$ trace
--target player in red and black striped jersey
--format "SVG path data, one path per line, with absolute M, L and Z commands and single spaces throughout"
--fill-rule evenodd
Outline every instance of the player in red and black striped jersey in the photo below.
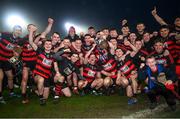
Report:
M 176 43 L 175 37 L 173 36 L 169 36 L 169 33 L 170 31 L 168 26 L 161 26 L 160 33 L 161 38 L 163 38 L 166 50 L 167 49 L 168 49 L 174 60 L 175 62 L 177 57 L 177 56 L 175 48 L 176 48 L 175 41 Z
M 28 98 L 27 100 L 26 89 L 27 85 L 28 77 L 31 77 L 28 75 L 33 73 L 32 72 L 34 69 L 36 63 L 37 55 L 35 50 L 34 52 L 34 50 L 31 46 L 28 41 L 28 37 L 30 36 L 27 36 L 23 39 L 26 41 L 23 46 L 21 54 L 21 58 L 23 63 L 22 78 L 21 86 L 22 92 L 22 96 L 23 98 L 22 103 L 24 104 L 29 102 Z M 33 82 L 32 80 L 31 82 Z
M 176 73 L 178 76 L 179 81 L 180 79 L 180 56 L 179 58 L 180 54 L 180 33 L 175 36 L 176 40 L 176 51 L 178 58 L 177 56 L 176 67 Z
M 30 37 L 28 36 L 27 36 L 24 38 L 26 42 L 24 44 L 22 50 L 23 50 L 21 54 L 22 59 L 23 63 L 22 81 L 21 84 L 22 92 L 22 96 L 23 98 L 22 103 L 25 104 L 29 102 L 29 101 L 26 94 L 27 80 L 28 82 L 29 73 L 32 73 L 33 69 L 34 70 L 36 63 L 37 58 L 37 54 L 35 50 L 34 50 L 30 44 L 28 38 Z M 35 38 L 35 34 L 37 33 L 33 32 L 33 39 L 35 39 L 34 41 L 38 42 L 38 39 L 43 38 L 50 32 L 53 22 L 53 19 L 49 18 L 48 21 L 48 25 L 44 32 L 40 33 L 42 34 L 40 35 Z M 32 26 L 36 27 L 35 25 L 31 24 L 29 24 L 27 28 L 29 32 L 29 28 Z M 36 44 L 38 44 L 37 42 Z M 32 80 L 31 82 L 33 82 Z
M 93 46 L 89 52 L 85 55 L 83 69 L 83 76 L 85 80 L 81 80 L 78 82 L 78 86 L 80 90 L 84 89 L 85 90 L 88 92 L 88 91 L 92 91 L 93 94 L 97 95 L 97 90 L 103 86 L 103 79 L 101 77 L 100 71 L 97 65 L 96 64 L 97 60 L 96 55 L 92 53 L 94 49 L 96 46 L 96 44 L 93 44 Z
M 119 60 L 118 63 L 118 69 L 122 72 L 120 73 L 124 73 L 123 74 L 128 80 L 131 76 L 131 72 L 133 71 L 136 71 L 136 69 L 135 65 L 134 65 L 132 60 L 131 59 L 130 55 L 126 55 L 124 59 L 123 60 Z
M 102 74 L 102 78 L 104 78 L 104 84 L 103 84 L 105 88 L 107 96 L 108 95 L 109 95 L 111 90 L 112 90 L 113 83 L 115 86 L 115 81 L 117 77 L 117 71 L 116 66 L 117 64 L 115 60 L 113 55 L 111 54 L 114 54 L 114 49 L 113 45 L 109 42 L 105 41 L 102 41 L 98 47 L 98 50 L 99 52 L 97 56 L 98 60 L 97 64 L 100 66 L 101 74 Z
M 137 84 L 136 77 L 137 79 L 137 74 L 135 73 L 137 69 L 136 68 L 136 67 L 131 59 L 132 58 L 138 53 L 138 48 L 134 47 L 129 41 L 125 41 L 125 45 L 129 46 L 131 47 L 133 51 L 128 51 L 125 53 L 129 54 L 130 52 L 130 55 L 124 55 L 124 57 L 123 54 L 124 54 L 121 49 L 117 50 L 116 51 L 117 55 L 116 53 L 116 57 L 119 57 L 121 60 L 119 61 L 118 62 L 118 70 L 120 70 L 126 78 L 131 80 L 132 81 L 132 85 L 134 94 L 137 94 Z M 122 60 L 121 58 L 122 55 L 123 57 L 122 58 Z
M 153 11 L 152 9 L 152 14 L 153 16 L 159 24 L 164 25 L 174 26 L 173 27 L 172 32 L 168 35 L 174 34 L 171 36 L 174 36 L 175 34 L 175 36 L 179 34 L 180 32 L 180 17 L 176 17 L 176 19 L 174 21 L 174 25 L 170 25 L 160 17 L 157 13 L 157 11 L 155 7 Z M 175 60 L 176 66 L 176 73 L 178 76 L 180 80 L 180 62 L 179 53 L 179 49 L 178 51 L 179 47 L 178 49 L 180 42 L 179 44 L 179 40 L 180 38 L 177 39 L 178 38 L 174 38 L 177 40 L 174 42 L 176 42 L 176 46 L 174 47 L 176 47 L 176 51 L 177 59 Z M 171 52 L 170 53 L 171 55 Z
M 133 97 L 135 93 L 136 95 L 137 91 L 137 83 L 136 79 L 137 77 L 136 68 L 131 59 L 134 55 L 135 54 L 129 51 L 125 53 L 120 49 L 116 49 L 115 54 L 115 58 L 117 62 L 117 68 L 118 72 L 116 81 L 116 85 L 125 87 L 126 89 L 127 96 L 129 97 L 128 102 L 128 104 L 132 104 L 137 102 L 138 101 L 134 98 Z
M 163 67 L 169 68 L 174 71 L 175 71 L 175 66 L 173 58 L 167 49 L 164 48 L 164 43 L 162 39 L 156 39 L 154 45 L 154 47 L 155 51 L 150 54 L 155 57 L 157 64 L 161 64 L 165 66 Z
M 34 69 L 32 65 L 31 66 L 27 64 L 30 62 L 35 62 L 37 57 L 37 54 L 36 53 L 28 42 L 28 38 L 26 37 L 24 38 L 27 42 L 24 43 L 22 50 L 21 56 L 23 63 L 26 63 L 24 65 L 31 68 L 31 70 Z
M 57 64 L 54 60 L 53 55 L 52 51 L 51 53 L 52 44 L 51 40 L 45 40 L 43 46 L 43 50 L 42 48 L 38 48 L 36 44 L 33 41 L 33 33 L 38 29 L 34 26 L 32 24 L 29 28 L 29 42 L 32 47 L 37 53 L 38 54 L 35 68 L 33 72 L 34 73 L 34 77 L 35 81 L 37 84 L 40 101 L 41 106 L 42 105 L 46 104 L 46 99 L 48 98 L 49 94 L 49 88 L 50 84 L 49 84 L 52 71 L 53 65 L 56 72 L 56 75 L 58 75 L 60 74 L 58 69 Z
M 165 43 L 166 41 L 166 46 L 170 53 L 174 59 L 175 63 L 177 59 L 175 59 L 179 57 L 178 56 L 176 52 L 175 54 L 175 50 L 174 50 L 176 46 L 175 47 L 176 42 L 175 44 L 176 41 L 173 34 L 179 34 L 180 30 L 180 17 L 177 17 L 174 21 L 174 25 L 171 25 L 169 24 L 160 17 L 157 13 L 156 7 L 152 10 L 152 14 L 154 18 L 155 18 L 158 23 L 162 25 L 160 31 L 160 35 L 163 39 L 164 37 Z M 170 34 L 170 30 L 171 26 L 173 26 L 172 31 Z
M 159 64 L 163 65 L 164 67 L 169 69 L 174 72 L 175 72 L 176 68 L 173 57 L 171 55 L 167 49 L 164 49 L 164 41 L 163 43 L 162 39 L 157 39 L 155 42 L 154 47 L 155 51 L 151 53 L 152 57 L 153 55 L 156 60 L 156 63 Z
M 179 89 L 178 91 L 180 95 L 180 57 L 179 56 L 180 56 L 180 33 L 175 36 L 176 39 L 176 52 L 178 57 L 177 57 L 177 59 L 175 63 L 176 63 L 176 73 L 178 78 L 178 87 Z M 180 24 L 180 21 L 179 21 L 179 24 Z M 179 19 L 180 20 L 180 19 Z
M 19 26 L 14 26 L 13 31 L 13 33 L 0 33 L 0 99 L 4 100 L 3 99 L 2 94 L 2 83 L 4 75 L 4 72 L 7 76 L 8 82 L 8 86 L 10 90 L 10 96 L 15 96 L 13 90 L 13 76 L 14 78 L 12 70 L 13 68 L 11 63 L 10 62 L 10 58 L 14 56 L 19 56 L 19 54 L 18 53 L 14 51 L 14 48 L 18 47 L 23 44 L 21 44 L 22 38 L 21 40 L 20 36 L 22 33 L 22 28 Z

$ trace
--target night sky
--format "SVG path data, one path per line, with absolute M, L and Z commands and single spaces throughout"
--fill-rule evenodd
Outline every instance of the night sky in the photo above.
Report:
M 132 30 L 133 31 L 136 23 L 141 22 L 145 23 L 149 31 L 152 31 L 152 29 L 157 29 L 159 26 L 153 18 L 151 14 L 151 11 L 155 5 L 157 8 L 158 14 L 168 22 L 172 24 L 174 20 L 180 13 L 180 3 L 177 2 L 180 0 L 46 0 L 48 1 L 42 0 L 0 0 L 0 31 L 5 31 L 6 29 L 4 26 L 3 15 L 8 11 L 17 11 L 22 12 L 25 17 L 30 21 L 38 25 L 42 31 L 47 24 L 47 18 L 52 17 L 55 21 L 54 28 L 53 26 L 53 31 L 57 31 L 64 35 L 65 31 L 64 25 L 66 21 L 71 21 L 80 25 L 86 26 L 86 28 L 89 26 L 94 26 L 97 30 L 101 30 L 103 28 L 107 27 L 111 28 L 115 28 L 120 32 L 120 21 L 124 19 L 128 20 Z

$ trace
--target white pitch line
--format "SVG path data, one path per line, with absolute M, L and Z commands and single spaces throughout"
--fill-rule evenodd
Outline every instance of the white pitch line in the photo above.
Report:
M 131 118 L 129 119 L 138 118 L 145 118 L 150 117 L 150 116 L 155 114 L 156 113 L 163 111 L 165 107 L 166 109 L 167 105 L 168 104 L 161 104 L 159 105 L 154 109 L 153 110 L 147 109 L 136 112 L 128 116 L 124 116 L 121 118 L 125 119 L 129 118 L 127 119 Z

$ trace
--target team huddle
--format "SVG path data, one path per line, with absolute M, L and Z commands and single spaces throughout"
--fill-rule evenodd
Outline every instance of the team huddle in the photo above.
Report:
M 180 57 L 179 59 L 180 51 L 180 17 L 175 18 L 174 27 L 172 28 L 161 18 L 157 14 L 155 9 L 151 12 L 154 17 L 161 25 L 159 31 L 151 33 L 146 30 L 144 23 L 138 23 L 136 27 L 137 32 L 130 32 L 127 20 L 123 20 L 121 31 L 123 33 L 118 34 L 116 29 L 112 28 L 112 29 L 105 28 L 100 31 L 96 31 L 94 27 L 88 27 L 88 34 L 81 33 L 77 36 L 76 30 L 72 25 L 69 29 L 68 35 L 61 40 L 59 32 L 53 32 L 50 38 L 47 37 L 51 30 L 54 23 L 53 18 L 48 18 L 48 24 L 45 30 L 41 33 L 37 34 L 38 29 L 36 25 L 30 24 L 26 27 L 29 33 L 25 37 L 21 38 L 22 30 L 21 26 L 17 25 L 13 27 L 13 32 L 1 32 L 0 35 L 0 103 L 6 103 L 2 95 L 3 85 L 3 80 L 7 80 L 9 91 L 9 95 L 13 97 L 18 95 L 13 91 L 14 85 L 13 81 L 16 75 L 20 75 L 21 83 L 22 103 L 25 104 L 29 103 L 30 97 L 28 97 L 27 93 L 28 80 L 34 85 L 33 91 L 39 96 L 40 105 L 45 105 L 49 95 L 52 92 L 54 96 L 54 102 L 58 102 L 61 96 L 71 97 L 72 93 L 83 96 L 87 94 L 100 95 L 106 95 L 108 96 L 116 92 L 116 90 L 120 90 L 124 89 L 128 98 L 128 104 L 134 104 L 138 101 L 135 95 L 142 93 L 145 86 L 149 89 L 145 91 L 149 98 L 151 103 L 150 108 L 153 109 L 157 106 L 157 97 L 159 94 L 164 96 L 169 107 L 173 110 L 175 110 L 177 96 L 173 92 L 174 90 L 179 91 L 180 66 Z M 54 87 L 51 92 L 50 87 Z M 3 77 L 5 73 L 6 78 Z

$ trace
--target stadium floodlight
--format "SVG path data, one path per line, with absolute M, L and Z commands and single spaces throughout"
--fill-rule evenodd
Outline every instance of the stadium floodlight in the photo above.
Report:
M 19 25 L 23 28 L 26 28 L 28 24 L 27 23 L 25 19 L 20 15 L 18 14 L 13 14 L 15 13 L 11 14 L 8 14 L 5 19 L 5 22 L 8 28 L 13 28 L 13 26 L 18 25 Z
M 65 24 L 65 28 L 68 33 L 70 27 L 73 26 L 75 29 L 77 33 L 83 32 L 85 30 L 79 26 L 69 22 L 66 22 Z

